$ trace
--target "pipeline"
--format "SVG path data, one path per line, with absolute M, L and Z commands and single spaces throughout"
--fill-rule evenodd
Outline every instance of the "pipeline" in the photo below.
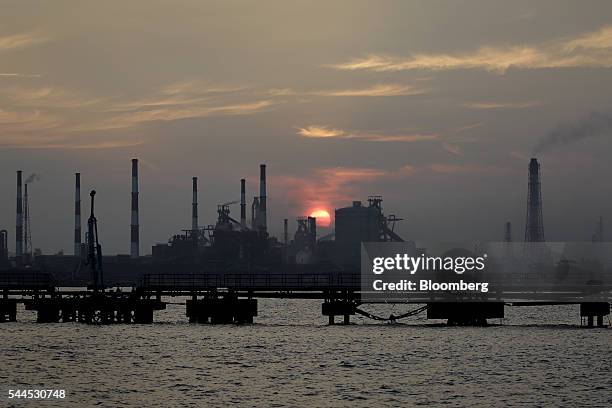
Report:
M 394 322 L 401 319 L 408 317 L 417 315 L 427 310 L 428 306 L 426 305 L 419 308 L 412 310 L 400 315 L 396 316 L 392 314 L 387 318 L 379 316 L 374 315 L 358 308 L 355 309 L 355 312 L 363 316 L 374 320 L 383 321 L 389 321 Z

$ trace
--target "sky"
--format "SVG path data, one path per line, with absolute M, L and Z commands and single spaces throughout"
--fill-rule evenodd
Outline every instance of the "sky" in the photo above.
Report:
M 607 1 L 297 1 L 28 1 L 0 1 L 0 227 L 9 230 L 11 252 L 14 248 L 15 214 L 15 170 L 39 176 L 29 187 L 32 241 L 46 253 L 72 252 L 74 172 L 81 171 L 84 214 L 88 189 L 95 188 L 100 237 L 105 253 L 129 253 L 131 157 L 140 159 L 140 212 L 141 254 L 191 224 L 191 177 L 199 176 L 200 224 L 214 224 L 217 204 L 239 199 L 239 179 L 246 177 L 248 203 L 257 194 L 259 163 L 268 164 L 268 222 L 270 233 L 280 236 L 283 218 L 289 218 L 291 233 L 295 228 L 294 218 L 318 209 L 332 211 L 373 195 L 383 195 L 385 212 L 403 218 L 396 228 L 406 240 L 502 240 L 505 221 L 512 221 L 514 240 L 524 236 L 528 159 L 536 157 L 541 161 L 545 232 L 547 240 L 589 240 L 600 215 L 612 234 L 612 5 Z

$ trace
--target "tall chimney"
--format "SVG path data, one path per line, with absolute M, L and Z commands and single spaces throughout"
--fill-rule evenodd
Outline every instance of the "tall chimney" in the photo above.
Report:
M 135 258 L 139 256 L 139 209 L 138 198 L 139 194 L 138 181 L 138 159 L 132 159 L 132 182 L 131 205 L 131 249 L 130 253 L 132 258 Z
M 284 234 L 283 238 L 284 240 L 284 245 L 287 246 L 288 244 L 288 220 L 286 217 L 284 220 L 284 230 L 283 228 Z
M 241 185 L 240 202 L 240 222 L 242 229 L 246 228 L 247 224 L 246 215 L 246 183 L 245 179 L 241 179 L 240 181 Z
M 316 246 L 317 239 L 316 222 L 316 217 L 312 217 L 308 216 L 308 230 L 310 237 L 310 241 L 311 249 L 314 250 Z
M 525 242 L 545 242 L 543 223 L 543 217 L 540 172 L 540 165 L 536 158 L 531 158 L 529 166 L 527 216 L 525 234 Z
M 259 222 L 260 220 L 260 227 L 262 231 L 267 231 L 267 207 L 266 203 L 267 199 L 266 194 L 266 165 L 261 163 L 260 168 L 260 192 L 259 207 L 261 216 Z
M 75 214 L 74 212 L 75 218 L 74 243 L 74 255 L 80 257 L 81 255 L 81 209 L 80 186 L 80 173 L 76 172 L 75 175 Z
M 198 190 L 198 185 L 197 187 L 198 178 L 193 176 L 192 181 L 192 234 L 196 234 L 199 228 L 198 223 L 198 196 L 197 198 Z
M 17 171 L 17 186 L 16 209 L 16 254 L 18 263 L 23 255 L 23 206 L 22 199 L 23 201 L 22 192 L 22 171 Z

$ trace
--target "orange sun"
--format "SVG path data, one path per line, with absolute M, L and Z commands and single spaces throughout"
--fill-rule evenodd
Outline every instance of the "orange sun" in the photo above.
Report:
M 315 217 L 318 226 L 327 227 L 329 227 L 331 223 L 331 217 L 328 211 L 324 209 L 318 208 L 313 210 L 312 210 L 310 214 L 308 215 L 311 217 Z

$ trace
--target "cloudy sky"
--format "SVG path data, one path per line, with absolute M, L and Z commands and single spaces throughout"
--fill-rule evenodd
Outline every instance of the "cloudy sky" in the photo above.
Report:
M 129 253 L 130 158 L 141 160 L 141 253 L 149 253 L 151 245 L 190 225 L 191 176 L 200 176 L 200 218 L 208 224 L 216 220 L 216 204 L 239 198 L 239 178 L 247 177 L 248 197 L 256 194 L 259 163 L 268 163 L 270 229 L 280 234 L 283 218 L 306 214 L 316 208 L 335 209 L 372 194 L 383 194 L 385 211 L 405 218 L 398 229 L 405 239 L 467 239 L 500 240 L 505 220 L 512 221 L 516 240 L 524 234 L 528 158 L 536 154 L 542 163 L 545 232 L 548 240 L 589 240 L 600 214 L 612 229 L 612 6 L 609 1 L 254 1 L 0 1 L 0 226 L 14 236 L 15 170 L 41 175 L 30 187 L 33 243 L 47 253 L 72 248 L 73 173 L 80 170 L 84 189 L 95 188 L 99 191 L 98 219 L 105 253 Z

